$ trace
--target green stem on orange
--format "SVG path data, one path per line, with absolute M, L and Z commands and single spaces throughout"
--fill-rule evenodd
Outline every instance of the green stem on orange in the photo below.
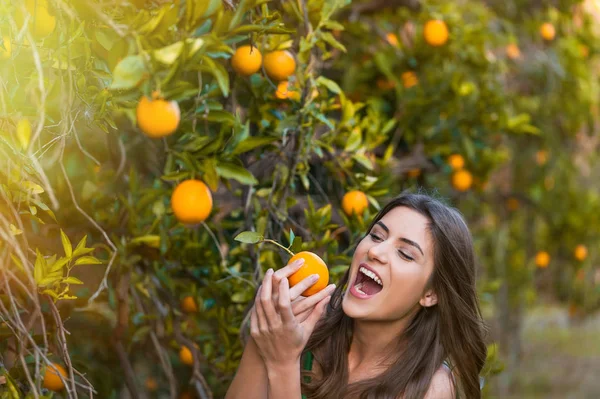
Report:
M 296 255 L 295 254 L 287 248 L 283 246 L 275 241 L 270 239 L 263 239 L 263 242 L 268 242 L 273 244 L 281 248 L 287 252 L 292 256 Z

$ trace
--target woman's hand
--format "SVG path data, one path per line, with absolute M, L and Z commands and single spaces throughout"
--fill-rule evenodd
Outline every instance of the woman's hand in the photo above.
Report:
M 323 314 L 335 285 L 330 285 L 315 295 L 305 298 L 299 295 L 318 280 L 308 277 L 290 289 L 287 277 L 291 275 L 301 267 L 305 260 L 301 259 L 273 273 L 272 268 L 267 272 L 258 291 L 251 315 L 251 334 L 267 367 L 289 365 L 297 362 L 317 322 Z

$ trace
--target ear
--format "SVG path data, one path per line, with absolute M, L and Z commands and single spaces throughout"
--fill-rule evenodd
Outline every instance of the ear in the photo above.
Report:
M 419 302 L 421 306 L 426 307 L 430 307 L 436 305 L 438 301 L 437 296 L 434 291 L 432 289 L 428 290 L 427 290 L 420 300 Z

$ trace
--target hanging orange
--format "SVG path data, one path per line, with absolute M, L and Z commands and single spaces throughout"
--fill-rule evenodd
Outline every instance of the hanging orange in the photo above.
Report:
M 425 25 L 423 32 L 425 40 L 428 44 L 435 47 L 444 45 L 448 41 L 449 35 L 448 27 L 444 21 L 440 20 L 428 20 Z
M 231 59 L 231 65 L 235 72 L 243 76 L 249 76 L 259 71 L 262 63 L 262 56 L 258 48 L 249 45 L 245 45 L 237 48 Z
M 194 225 L 202 222 L 207 219 L 211 212 L 213 204 L 212 197 L 210 190 L 205 183 L 199 180 L 189 179 L 177 185 L 172 194 L 171 200 L 171 204 L 175 217 L 182 223 L 186 225 Z
M 296 62 L 293 55 L 288 51 L 274 51 L 265 55 L 264 60 L 264 68 L 267 75 L 273 80 L 278 82 L 281 81 L 286 80 L 295 72 L 296 66 Z
M 365 193 L 356 189 L 345 194 L 342 199 L 342 208 L 345 213 L 350 217 L 354 212 L 358 215 L 362 215 L 364 211 L 368 208 L 368 199 Z
M 148 99 L 145 95 L 141 98 L 137 106 L 136 111 L 137 123 L 141 131 L 148 136 L 152 138 L 159 138 L 171 135 L 177 130 L 180 120 L 180 109 L 177 101 L 167 101 L 159 97 L 158 93 L 155 92 L 152 99 Z
M 45 370 L 43 382 L 43 387 L 52 391 L 59 391 L 63 390 L 65 386 L 58 373 L 52 366 L 48 365 Z M 67 373 L 63 366 L 57 363 L 53 363 L 53 365 L 58 371 L 62 376 L 65 380 L 67 377 Z

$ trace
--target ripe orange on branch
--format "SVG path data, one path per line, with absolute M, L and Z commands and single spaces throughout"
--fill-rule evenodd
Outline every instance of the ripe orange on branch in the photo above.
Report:
M 152 138 L 159 138 L 171 135 L 176 131 L 180 121 L 180 109 L 177 101 L 168 101 L 161 98 L 157 92 L 154 92 L 151 100 L 144 96 L 140 99 L 136 109 L 137 124 L 143 133 Z
M 585 245 L 579 244 L 581 245 L 577 245 L 574 251 L 574 255 L 575 259 L 579 261 L 583 261 L 587 258 L 588 252 L 587 248 Z
M 264 68 L 267 75 L 273 80 L 278 82 L 281 81 L 286 80 L 295 72 L 296 66 L 296 62 L 293 55 L 288 51 L 274 51 L 265 55 L 264 60 Z
M 45 370 L 43 382 L 43 387 L 52 391 L 59 391 L 63 390 L 65 386 L 59 375 L 55 369 L 50 365 L 48 365 Z M 53 365 L 58 371 L 62 376 L 65 380 L 67 377 L 67 373 L 65 369 L 61 365 L 57 363 L 53 363 Z
M 311 252 L 303 251 L 294 255 L 290 260 L 288 264 L 293 262 L 301 258 L 305 260 L 305 262 L 298 271 L 288 277 L 290 287 L 292 287 L 311 275 L 318 274 L 319 278 L 315 284 L 303 292 L 302 295 L 306 297 L 316 294 L 328 285 L 329 279 L 329 272 L 326 264 L 319 256 Z
M 198 307 L 195 300 L 192 296 L 187 296 L 182 299 L 181 304 L 182 310 L 187 313 L 193 313 L 198 312 Z
M 473 176 L 469 171 L 461 169 L 453 173 L 451 180 L 452 182 L 452 186 L 458 191 L 464 192 L 470 189 L 473 183 Z
M 423 34 L 426 42 L 430 45 L 435 47 L 444 45 L 448 41 L 449 35 L 448 27 L 444 21 L 440 20 L 430 20 L 426 22 L 424 27 Z
M 345 194 L 342 199 L 342 208 L 345 213 L 350 217 L 354 212 L 358 215 L 362 215 L 364 211 L 368 208 L 368 199 L 365 193 L 356 189 Z
M 463 168 L 465 164 L 465 161 L 461 154 L 453 154 L 448 157 L 447 161 L 453 170 L 459 170 Z
M 231 59 L 231 65 L 235 72 L 243 76 L 249 76 L 259 71 L 262 63 L 262 55 L 256 46 L 247 45 L 238 47 Z
M 551 259 L 549 254 L 545 251 L 541 251 L 536 254 L 535 259 L 535 263 L 537 267 L 542 268 L 546 268 L 549 264 Z
M 177 185 L 172 194 L 171 201 L 171 206 L 175 216 L 181 223 L 188 225 L 194 225 L 202 222 L 207 219 L 211 212 L 213 204 L 211 191 L 203 181 L 192 179 L 188 179 Z
M 555 28 L 553 24 L 548 22 L 544 22 L 540 27 L 540 34 L 544 40 L 548 41 L 552 41 L 555 38 L 556 32 Z

